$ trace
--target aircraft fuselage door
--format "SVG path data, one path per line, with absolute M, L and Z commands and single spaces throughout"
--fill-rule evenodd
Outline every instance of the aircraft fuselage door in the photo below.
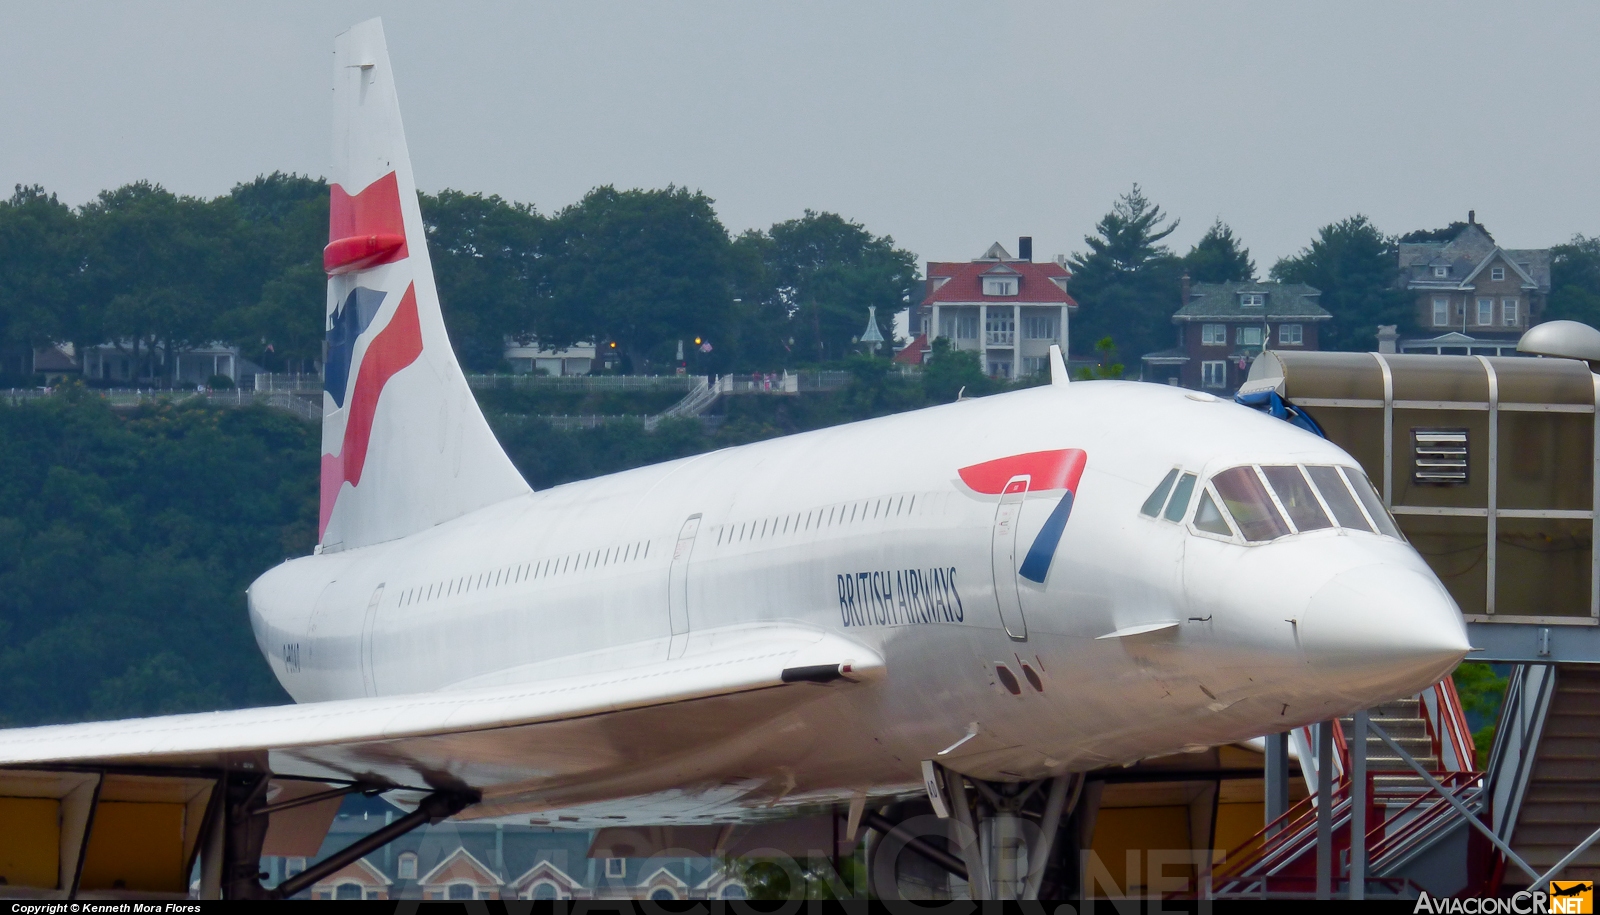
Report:
M 375 680 L 373 649 L 374 635 L 385 584 L 381 582 L 372 594 L 365 612 L 360 645 L 360 661 L 365 693 L 368 697 L 377 695 Z
M 1017 542 L 1018 528 L 1031 477 L 1027 475 L 1019 475 L 1011 478 L 1003 489 L 996 513 L 991 542 L 991 560 L 995 592 L 1001 620 L 1011 639 L 1022 641 L 1028 637 L 1018 589 L 1018 559 Z
M 690 516 L 681 528 L 672 556 L 669 573 L 669 613 L 671 640 L 668 659 L 680 657 L 686 646 L 689 627 L 688 604 L 688 580 L 689 564 L 695 540 L 703 515 L 697 513 Z

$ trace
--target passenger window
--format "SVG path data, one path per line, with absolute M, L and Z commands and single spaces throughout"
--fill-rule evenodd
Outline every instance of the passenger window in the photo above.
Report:
M 1159 515 L 1169 493 L 1179 473 L 1178 469 L 1173 468 L 1164 478 L 1147 499 L 1141 509 L 1141 513 L 1153 519 Z
M 1378 526 L 1381 533 L 1403 540 L 1392 518 L 1383 505 L 1381 500 L 1364 474 L 1359 471 L 1344 468 L 1343 472 L 1357 496 L 1366 508 L 1368 514 Z
M 1287 512 L 1295 528 L 1301 532 L 1331 528 L 1333 525 L 1322 508 L 1305 477 L 1297 466 L 1290 465 L 1262 466 L 1262 471 Z
M 1185 473 L 1179 480 L 1164 513 L 1166 520 L 1177 522 L 1181 521 L 1186 513 L 1189 505 L 1196 480 L 1196 475 L 1192 473 Z
M 1372 532 L 1373 528 L 1367 521 L 1336 467 L 1328 466 L 1308 466 L 1306 469 L 1315 485 L 1332 511 L 1339 526 L 1350 529 Z
M 1247 465 L 1228 469 L 1213 476 L 1213 485 L 1247 541 L 1257 542 L 1269 541 L 1291 533 L 1253 467 Z
M 1195 526 L 1200 530 L 1227 537 L 1233 536 L 1233 532 L 1213 499 L 1209 491 L 1203 491 L 1195 517 Z

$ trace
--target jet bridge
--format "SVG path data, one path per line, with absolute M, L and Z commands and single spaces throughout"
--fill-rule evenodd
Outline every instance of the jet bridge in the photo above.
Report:
M 1544 889 L 1550 878 L 1595 879 L 1600 871 L 1600 669 L 1600 554 L 1594 550 L 1600 515 L 1599 331 L 1571 322 L 1551 322 L 1528 331 L 1518 349 L 1545 358 L 1269 351 L 1257 359 L 1238 399 L 1314 429 L 1350 452 L 1379 486 L 1387 508 L 1463 610 L 1477 660 L 1509 665 L 1510 680 L 1489 759 L 1476 761 L 1448 681 L 1417 698 L 1432 747 L 1406 738 L 1417 735 L 1386 706 L 1341 723 L 1367 739 L 1339 735 L 1340 722 L 1319 726 L 1318 746 L 1339 746 L 1338 759 L 1305 802 L 1288 811 L 1219 867 L 1211 882 L 1192 891 L 1224 896 L 1397 896 L 1506 893 L 1522 888 Z M 1458 746 L 1453 763 L 1439 754 L 1453 742 Z

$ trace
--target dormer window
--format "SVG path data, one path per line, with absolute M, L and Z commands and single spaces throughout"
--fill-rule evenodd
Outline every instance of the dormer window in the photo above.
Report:
M 1433 276 L 1437 278 L 1444 278 L 1448 277 L 1450 268 L 1447 266 L 1433 266 Z
M 1261 293 L 1241 293 L 1241 305 L 1247 307 L 1262 307 L 1265 303 L 1265 294 Z
M 1018 289 L 1018 280 L 1014 277 L 984 277 L 982 291 L 985 296 L 1016 296 Z
M 1491 279 L 1497 281 L 1501 281 L 1505 279 L 1505 267 L 1496 267 L 1491 268 Z

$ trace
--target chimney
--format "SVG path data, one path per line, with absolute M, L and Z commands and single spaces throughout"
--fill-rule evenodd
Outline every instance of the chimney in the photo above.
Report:
M 1181 304 L 1184 308 L 1190 303 L 1190 278 L 1186 270 L 1181 277 Z
M 1020 236 L 1018 242 L 1018 259 L 1027 262 L 1032 262 L 1032 236 Z
M 1379 325 L 1377 330 L 1378 352 L 1386 354 L 1396 353 L 1396 345 L 1398 337 L 1397 330 L 1397 325 Z
M 1475 216 L 1475 210 L 1469 210 L 1468 219 L 1467 221 L 1469 225 L 1476 225 Z

